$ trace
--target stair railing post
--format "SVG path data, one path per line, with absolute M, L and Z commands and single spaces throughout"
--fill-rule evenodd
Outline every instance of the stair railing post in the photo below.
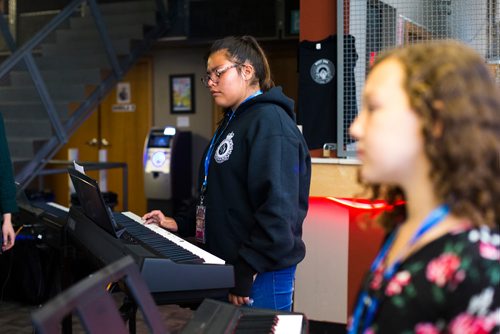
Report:
M 9 23 L 11 36 L 12 36 L 14 41 L 18 40 L 17 39 L 18 33 L 18 11 L 17 0 L 9 0 L 8 4 L 9 10 Z
M 2 12 L 1 14 L 0 12 L 0 29 L 6 43 L 11 52 L 14 52 L 17 48 L 14 37 L 13 36 L 11 32 L 9 27 L 9 23 L 6 20 Z
M 115 50 L 113 46 L 105 25 L 100 11 L 95 0 L 86 0 L 89 6 L 98 30 L 102 39 L 104 43 L 104 47 L 108 57 L 110 63 L 116 78 L 119 80 L 123 77 L 123 71 L 118 61 L 117 55 Z
M 33 57 L 31 53 L 26 53 L 24 56 L 25 63 L 32 79 L 35 87 L 46 110 L 53 127 L 55 134 L 60 142 L 65 144 L 67 141 L 67 137 L 66 132 L 57 112 L 54 104 L 51 98 L 48 90 L 44 80 L 37 66 Z

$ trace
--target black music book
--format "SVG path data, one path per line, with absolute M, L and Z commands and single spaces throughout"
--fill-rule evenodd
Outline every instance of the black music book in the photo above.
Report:
M 98 185 L 97 181 L 82 173 L 72 168 L 68 168 L 69 175 L 73 184 L 84 214 L 91 220 L 112 236 L 119 238 L 124 231 L 123 228 L 118 227 L 113 217 L 111 209 L 106 204 Z

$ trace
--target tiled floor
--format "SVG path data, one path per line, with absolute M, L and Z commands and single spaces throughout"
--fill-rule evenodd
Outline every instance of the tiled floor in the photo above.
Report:
M 32 306 L 25 306 L 20 304 L 16 302 L 4 302 L 6 301 L 0 303 L 0 332 L 5 333 L 32 333 L 32 328 L 30 320 L 30 312 L 36 307 Z

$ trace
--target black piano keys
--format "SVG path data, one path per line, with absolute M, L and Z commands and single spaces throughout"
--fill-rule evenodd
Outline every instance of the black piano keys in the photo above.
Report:
M 238 321 L 236 327 L 233 332 L 235 334 L 267 334 L 274 333 L 274 329 L 278 321 L 277 315 L 269 314 L 247 314 L 241 316 Z
M 124 227 L 127 232 L 142 243 L 153 249 L 158 253 L 167 258 L 177 263 L 204 263 L 203 259 L 164 237 L 152 231 L 146 227 L 124 215 L 118 213 L 113 215 L 116 222 L 123 227 Z

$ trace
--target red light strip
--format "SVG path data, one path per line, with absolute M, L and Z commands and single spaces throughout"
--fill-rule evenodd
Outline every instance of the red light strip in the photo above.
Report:
M 387 204 L 382 202 L 383 203 L 364 203 L 353 200 L 342 199 L 333 197 L 325 197 L 328 199 L 343 205 L 358 209 L 369 210 L 383 209 L 387 207 Z

